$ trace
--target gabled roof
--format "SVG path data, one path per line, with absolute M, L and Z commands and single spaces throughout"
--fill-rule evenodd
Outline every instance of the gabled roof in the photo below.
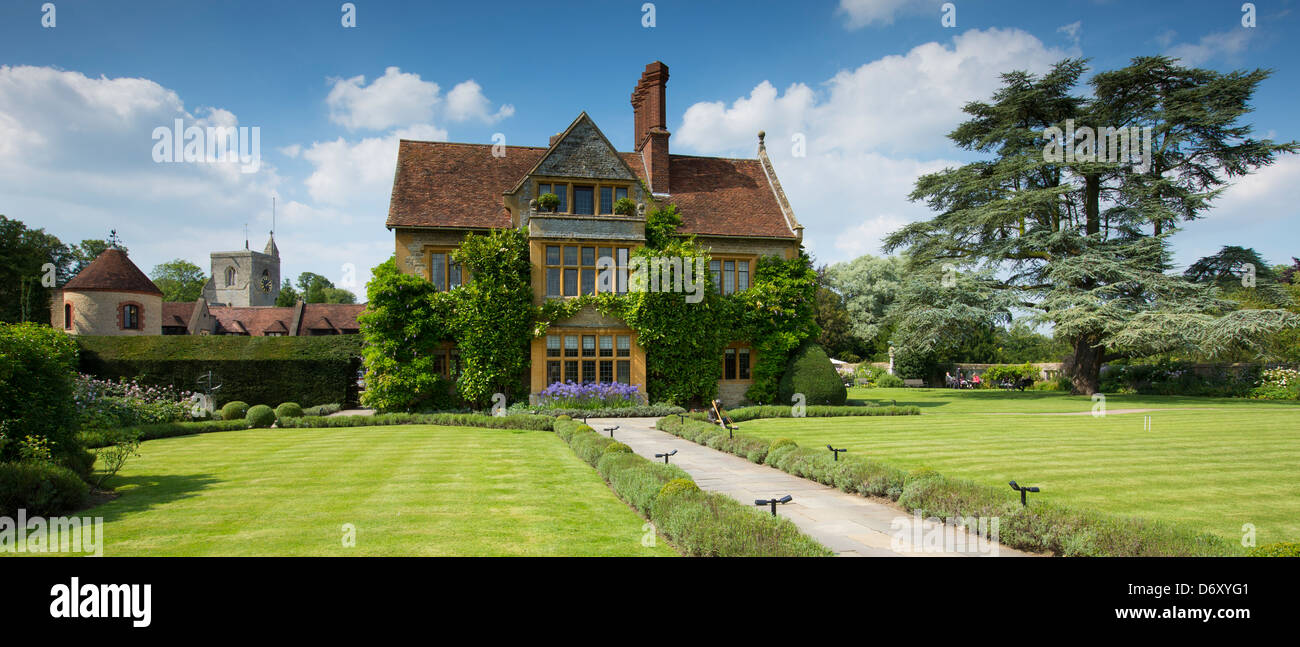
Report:
M 162 321 L 161 325 L 165 327 L 172 326 L 186 327 L 188 326 L 196 304 L 195 300 L 188 302 L 163 302 L 162 307 Z
M 144 293 L 162 295 L 161 290 L 128 258 L 126 253 L 114 247 L 110 247 L 100 254 L 86 267 L 63 286 L 63 290 L 83 291 L 94 290 Z
M 366 309 L 364 304 L 331 304 L 315 303 L 313 304 L 304 304 L 304 310 L 302 319 L 304 323 L 297 334 L 304 334 L 309 330 L 331 329 L 340 332 L 348 330 L 359 330 L 359 324 L 356 318 Z
M 504 157 L 494 157 L 492 145 L 401 140 L 387 226 L 391 227 L 504 228 L 512 224 L 502 196 L 518 187 L 554 148 L 506 146 Z M 682 232 L 706 235 L 796 238 L 795 222 L 777 182 L 765 172 L 762 160 L 669 155 L 672 194 L 665 201 L 677 204 L 683 216 Z M 618 155 L 640 182 L 648 181 L 641 153 L 619 151 Z M 581 118 L 570 125 L 570 130 L 581 122 Z

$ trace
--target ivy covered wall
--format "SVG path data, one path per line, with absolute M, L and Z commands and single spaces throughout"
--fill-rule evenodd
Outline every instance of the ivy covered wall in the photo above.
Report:
M 715 397 L 724 346 L 735 341 L 749 341 L 757 358 L 747 399 L 759 403 L 775 403 L 779 380 L 791 352 L 805 340 L 819 335 L 814 316 L 816 274 L 804 252 L 789 260 L 767 255 L 758 260 L 750 289 L 733 295 L 720 295 L 710 283 L 700 303 L 686 303 L 682 293 L 652 292 L 588 295 L 533 305 L 527 232 L 506 228 L 483 235 L 468 234 L 455 254 L 474 279 L 456 291 L 438 292 L 422 277 L 402 273 L 392 259 L 374 269 L 368 288 L 368 309 L 359 319 L 367 344 L 363 354 L 368 373 L 364 404 L 384 410 L 448 409 L 456 399 L 477 407 L 489 406 L 493 393 L 502 392 L 512 401 L 527 397 L 530 342 L 545 335 L 551 324 L 563 321 L 587 306 L 627 323 L 646 352 L 648 394 L 653 402 L 700 403 Z M 647 244 L 633 256 L 670 256 L 708 260 L 708 252 L 692 238 L 674 235 L 681 221 L 673 205 L 650 212 L 646 226 Z M 454 387 L 433 373 L 433 354 L 448 340 L 458 346 L 463 367 Z

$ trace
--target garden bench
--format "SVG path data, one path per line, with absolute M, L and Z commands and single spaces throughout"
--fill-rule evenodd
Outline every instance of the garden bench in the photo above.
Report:
M 922 379 L 904 379 L 903 382 L 905 387 L 914 388 L 923 387 L 924 383 Z

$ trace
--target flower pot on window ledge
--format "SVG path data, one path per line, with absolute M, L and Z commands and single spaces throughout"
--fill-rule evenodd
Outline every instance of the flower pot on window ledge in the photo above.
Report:
M 559 197 L 553 193 L 544 193 L 538 197 L 536 201 L 539 209 L 544 212 L 553 213 L 555 212 L 559 205 Z

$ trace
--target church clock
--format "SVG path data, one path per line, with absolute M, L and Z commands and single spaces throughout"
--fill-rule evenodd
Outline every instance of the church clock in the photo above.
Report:
M 260 285 L 261 289 L 264 293 L 269 293 L 273 286 L 269 276 L 265 271 L 262 276 Z

